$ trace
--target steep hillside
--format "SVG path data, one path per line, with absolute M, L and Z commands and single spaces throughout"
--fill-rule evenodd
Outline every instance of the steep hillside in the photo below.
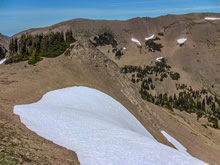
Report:
M 72 31 L 73 35 L 77 40 L 88 39 L 97 35 L 107 32 L 112 34 L 117 42 L 117 49 L 126 48 L 123 53 L 124 54 L 119 61 L 115 56 L 116 50 L 112 54 L 112 49 L 107 45 L 102 45 L 99 49 L 118 64 L 119 66 L 130 65 L 140 65 L 142 66 L 154 62 L 156 58 L 162 56 L 167 58 L 171 66 L 176 67 L 176 69 L 182 72 L 184 76 L 189 76 L 192 80 L 204 85 L 212 91 L 220 95 L 220 90 L 218 74 L 219 70 L 219 58 L 218 54 L 219 50 L 219 32 L 220 24 L 218 20 L 212 21 L 203 19 L 208 16 L 211 17 L 219 17 L 219 14 L 205 13 L 201 14 L 173 15 L 162 16 L 155 18 L 136 18 L 125 21 L 114 21 L 96 20 L 76 19 L 59 23 L 50 27 L 35 29 L 31 29 L 15 35 L 14 37 L 18 37 L 24 34 L 37 34 L 55 32 L 66 32 L 70 30 Z M 153 34 L 159 38 L 163 47 L 161 51 L 152 52 L 145 48 L 145 39 Z M 184 46 L 180 47 L 176 40 L 182 38 L 188 38 Z M 130 38 L 134 38 L 141 42 L 141 47 L 132 42 Z M 213 84 L 215 88 L 212 88 Z
M 0 44 L 6 48 L 8 51 L 9 38 L 10 40 L 10 38 L 0 33 Z
M 11 134 L 3 134 L 5 142 L 2 148 L 5 155 L 9 151 L 24 161 L 23 157 L 17 154 L 23 152 L 33 163 L 40 162 L 63 162 L 68 165 L 71 161 L 77 162 L 76 156 L 73 157 L 73 153 L 62 148 L 56 147 L 51 143 L 37 136 L 21 125 L 17 116 L 12 115 L 13 106 L 20 104 L 31 103 L 39 100 L 42 95 L 51 90 L 77 85 L 86 86 L 100 90 L 110 95 L 124 105 L 144 126 L 157 140 L 165 144 L 172 146 L 163 136 L 160 131 L 164 130 L 174 137 L 185 146 L 192 155 L 202 160 L 211 164 L 220 164 L 219 151 L 220 153 L 220 130 L 212 128 L 214 122 L 210 122 L 203 116 L 198 120 L 196 113 L 189 113 L 185 110 L 181 111 L 177 110 L 180 107 L 174 107 L 170 112 L 169 107 L 159 104 L 161 106 L 153 105 L 157 103 L 144 97 L 140 92 L 143 80 L 151 78 L 155 89 L 148 92 L 155 97 L 161 94 L 168 96 L 181 93 L 177 88 L 178 84 L 184 84 L 196 91 L 200 91 L 204 88 L 208 93 L 207 97 L 212 95 L 217 97 L 220 92 L 219 79 L 220 59 L 219 54 L 220 50 L 219 35 L 220 21 L 205 20 L 206 16 L 215 17 L 220 17 L 220 14 L 205 14 L 169 15 L 156 18 L 137 18 L 125 21 L 112 21 L 79 19 L 67 21 L 45 28 L 31 29 L 13 36 L 13 40 L 17 38 L 21 45 L 23 43 L 19 39 L 22 35 L 33 36 L 37 39 L 36 35 L 50 35 L 54 34 L 71 32 L 76 42 L 69 43 L 71 46 L 65 51 L 63 55 L 55 58 L 45 58 L 34 65 L 28 65 L 27 61 L 20 62 L 9 65 L 0 65 L 0 87 L 1 91 L 0 100 L 0 115 L 2 116 L 0 120 L 3 124 L 1 132 L 7 132 L 8 129 L 12 130 Z M 171 70 L 165 70 L 170 77 L 165 76 L 161 82 L 161 73 L 148 75 L 148 74 L 136 82 L 138 78 L 136 71 L 127 73 L 122 71 L 125 65 L 136 66 L 137 68 L 147 66 L 154 68 L 164 57 Z M 23 60 L 30 60 L 31 57 L 36 55 L 28 46 L 24 46 L 27 57 Z M 180 44 L 176 41 L 182 38 L 187 39 L 184 43 Z M 17 57 L 16 53 L 21 53 L 19 47 L 12 56 Z M 213 115 L 217 114 L 208 109 L 204 111 Z M 176 73 L 180 74 L 180 78 L 176 78 Z M 16 145 L 8 145 L 7 141 L 13 144 L 16 143 Z M 40 52 L 36 56 L 43 57 Z M 29 44 L 36 49 L 35 44 Z M 215 102 L 216 108 L 219 102 Z M 50 149 L 55 152 L 49 153 Z M 19 137 L 14 140 L 12 137 Z M 65 156 L 59 157 L 64 153 Z M 159 81 L 155 81 L 156 77 Z
M 219 79 L 219 63 L 220 61 L 218 53 L 220 48 L 220 44 L 218 38 L 220 38 L 220 20 L 206 19 L 208 17 L 218 17 L 220 14 L 201 14 L 175 15 L 170 15 L 153 18 L 136 18 L 125 21 L 116 21 L 94 20 L 79 19 L 67 21 L 45 28 L 35 29 L 31 29 L 13 36 L 10 48 L 11 54 L 5 63 L 17 62 L 25 60 L 32 64 L 42 60 L 42 57 L 54 57 L 64 52 L 64 51 L 73 40 L 88 40 L 98 49 L 122 68 L 126 65 L 133 67 L 141 67 L 153 65 L 159 59 L 164 58 L 170 68 L 165 72 L 155 72 L 155 75 L 146 75 L 145 77 L 136 71 L 129 75 L 131 80 L 139 86 L 139 92 L 144 84 L 150 85 L 145 79 L 155 79 L 151 85 L 154 88 L 149 92 L 149 87 L 145 87 L 146 89 L 142 90 L 141 95 L 147 100 L 162 106 L 179 109 L 189 112 L 197 113 L 197 118 L 205 117 L 208 121 L 203 124 L 218 128 L 220 116 L 220 101 L 219 96 L 220 92 Z M 75 36 L 68 43 L 68 34 Z M 186 99 L 190 99 L 189 105 L 185 106 Z M 160 101 L 164 96 L 167 103 Z M 176 97 L 178 98 L 176 103 L 172 100 Z M 167 79 L 167 74 L 172 77 Z M 173 76 L 178 75 L 178 80 Z M 180 91 L 178 86 L 183 87 Z

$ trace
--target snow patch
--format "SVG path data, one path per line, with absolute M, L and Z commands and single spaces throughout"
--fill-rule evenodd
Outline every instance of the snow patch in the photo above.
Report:
M 184 153 L 189 154 L 187 151 L 187 149 L 174 138 L 164 131 L 161 131 L 161 132 L 166 139 L 172 144 L 176 147 L 177 150 Z
M 154 33 L 152 36 L 145 38 L 146 41 L 154 38 Z
M 137 45 L 141 46 L 141 45 L 140 41 L 136 40 L 138 39 L 132 38 L 131 37 L 131 41 L 135 42 Z
M 6 58 L 5 58 L 1 60 L 0 59 L 0 64 L 3 64 L 6 60 Z
M 98 91 L 98 90 L 85 87 L 70 87 L 49 92 L 44 95 L 41 100 L 33 104 L 17 105 L 14 108 L 14 113 L 20 116 L 21 122 L 25 124 L 27 128 L 35 132 L 39 135 L 77 153 L 79 160 L 82 165 L 118 165 L 159 165 L 163 164 L 170 165 L 176 164 L 181 165 L 204 165 L 205 163 L 189 155 L 157 142 L 153 137 L 128 110 L 116 100 L 102 92 Z
M 180 44 L 183 44 L 187 39 L 188 38 L 181 38 L 176 41 Z
M 210 17 L 205 17 L 205 20 L 220 20 L 220 18 Z
M 160 57 L 156 58 L 157 63 L 158 62 L 162 62 L 160 61 L 165 57 Z

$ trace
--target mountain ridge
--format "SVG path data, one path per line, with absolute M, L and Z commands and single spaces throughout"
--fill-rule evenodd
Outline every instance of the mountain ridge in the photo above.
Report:
M 194 88 L 210 87 L 210 90 L 219 92 L 218 81 L 218 68 L 220 45 L 218 41 L 219 31 L 220 25 L 218 21 L 208 21 L 204 19 L 207 16 L 220 16 L 220 14 L 193 14 L 176 16 L 170 15 L 157 18 L 137 18 L 121 22 L 119 21 L 76 20 L 68 22 L 69 25 L 62 23 L 45 28 L 28 30 L 31 35 L 50 32 L 73 30 L 73 37 L 77 39 L 62 55 L 56 58 L 45 58 L 34 66 L 28 65 L 26 61 L 13 64 L 0 66 L 0 88 L 3 89 L 0 98 L 2 102 L 1 106 L 3 107 L 0 115 L 5 116 L 20 128 L 25 131 L 25 136 L 29 141 L 30 146 L 36 146 L 37 142 L 32 140 L 38 137 L 19 124 L 18 116 L 12 116 L 12 109 L 13 105 L 28 103 L 36 101 L 45 93 L 51 90 L 77 85 L 82 85 L 98 89 L 108 94 L 122 103 L 144 126 L 157 140 L 165 144 L 172 146 L 163 136 L 159 130 L 165 130 L 183 144 L 192 155 L 211 164 L 220 163 L 218 155 L 220 143 L 219 139 L 220 135 L 219 131 L 207 126 L 203 126 L 205 119 L 197 120 L 196 115 L 174 109 L 173 112 L 143 100 L 139 92 L 139 85 L 131 82 L 131 76 L 120 73 L 120 68 L 126 65 L 133 65 L 142 66 L 154 64 L 156 59 L 160 57 L 164 57 L 175 72 L 180 72 L 181 78 L 176 82 L 190 85 Z M 162 45 L 161 51 L 149 51 L 145 39 L 153 34 L 161 39 L 154 42 Z M 165 84 L 159 85 L 159 91 L 166 92 L 173 91 L 174 81 L 169 79 L 165 81 Z M 124 54 L 117 57 L 114 51 L 114 39 L 117 43 L 117 52 L 120 50 Z M 185 37 L 189 39 L 181 46 L 177 43 L 177 39 Z M 53 156 L 46 154 L 46 148 L 42 149 L 47 156 L 49 161 L 55 162 Z M 141 46 L 131 41 L 132 36 L 140 41 Z M 54 149 L 50 142 L 44 141 L 49 149 Z M 12 37 L 18 37 L 27 32 L 22 32 Z M 15 126 L 8 124 L 12 130 L 16 130 Z M 22 131 L 14 131 L 19 137 Z M 58 154 L 65 150 L 60 149 Z M 36 150 L 35 155 L 40 155 Z M 62 81 L 61 77 L 66 80 Z M 126 50 L 122 50 L 125 46 Z

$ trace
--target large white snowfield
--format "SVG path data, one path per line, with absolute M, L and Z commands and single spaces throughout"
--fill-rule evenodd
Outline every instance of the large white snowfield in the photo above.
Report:
M 79 160 L 82 165 L 204 165 L 205 163 L 193 157 L 186 152 L 182 152 L 167 146 L 156 141 L 153 137 L 128 110 L 116 100 L 106 94 L 95 89 L 84 87 L 70 87 L 49 92 L 44 95 L 41 100 L 35 103 L 26 105 L 18 105 L 14 107 L 14 113 L 20 116 L 21 122 L 25 124 L 27 128 L 35 132 L 46 139 L 50 140 L 59 145 L 76 152 Z

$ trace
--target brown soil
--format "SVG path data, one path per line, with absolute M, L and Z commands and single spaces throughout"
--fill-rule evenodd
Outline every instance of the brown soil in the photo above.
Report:
M 34 66 L 29 65 L 25 62 L 9 65 L 4 65 L 0 66 L 0 85 L 1 93 L 0 97 L 1 133 L 7 143 L 1 146 L 2 151 L 13 151 L 15 155 L 23 154 L 34 163 L 44 164 L 47 162 L 51 164 L 78 164 L 76 155 L 74 153 L 56 145 L 38 136 L 34 133 L 27 129 L 24 125 L 20 123 L 18 116 L 13 114 L 13 106 L 15 105 L 32 103 L 37 101 L 47 92 L 56 89 L 72 86 L 86 86 L 98 89 L 110 95 L 121 103 L 140 120 L 143 125 L 149 130 L 156 139 L 165 144 L 172 146 L 162 135 L 159 131 L 165 130 L 184 145 L 193 156 L 212 164 L 216 163 L 220 164 L 220 159 L 217 154 L 220 152 L 219 131 L 209 128 L 203 128 L 200 123 L 190 115 L 178 112 L 172 113 L 162 108 L 153 105 L 147 102 L 143 102 L 139 95 L 136 86 L 131 84 L 126 76 L 120 75 L 118 66 L 110 60 L 98 50 L 90 44 L 86 42 L 79 43 L 77 42 L 74 47 L 70 56 L 62 56 L 52 59 L 46 59 Z M 15 145 L 8 145 L 11 143 L 15 143 Z

